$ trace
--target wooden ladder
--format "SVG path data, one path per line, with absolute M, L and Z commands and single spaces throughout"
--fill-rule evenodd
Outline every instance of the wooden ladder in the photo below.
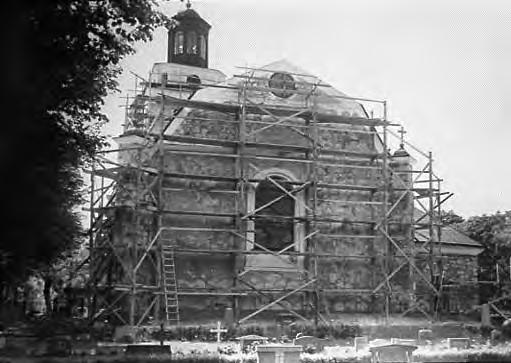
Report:
M 172 247 L 163 247 L 162 253 L 163 275 L 163 284 L 165 300 L 165 307 L 167 323 L 173 323 L 178 324 L 180 319 L 179 316 L 179 308 L 178 299 L 177 282 L 175 270 L 174 251 Z

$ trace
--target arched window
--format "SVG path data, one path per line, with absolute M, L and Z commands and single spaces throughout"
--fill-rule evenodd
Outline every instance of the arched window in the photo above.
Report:
M 197 35 L 195 31 L 191 31 L 187 33 L 187 37 L 186 41 L 187 45 L 187 53 L 190 54 L 197 54 L 198 52 L 197 39 Z
M 295 206 L 295 200 L 283 190 L 291 191 L 293 186 L 283 178 L 278 176 L 274 176 L 269 179 L 261 181 L 256 188 L 255 193 L 255 208 L 260 211 L 255 217 L 255 223 L 254 227 L 255 235 L 255 244 L 254 249 L 264 249 L 260 246 L 272 251 L 280 251 L 294 243 L 294 228 Z
M 306 215 L 305 195 L 303 189 L 296 184 L 297 178 L 292 172 L 278 168 L 271 168 L 254 174 L 254 179 L 261 180 L 257 183 L 251 183 L 247 189 L 246 249 L 266 252 L 261 254 L 250 254 L 246 256 L 245 269 L 289 269 L 293 270 L 304 263 L 303 256 L 288 256 L 292 251 L 304 252 L 306 243 L 304 223 L 298 219 Z M 277 255 L 268 254 L 265 250 L 274 251 Z
M 206 40 L 205 36 L 201 34 L 199 37 L 199 41 L 200 57 L 204 59 L 206 59 L 206 50 L 207 45 L 206 44 Z
M 181 31 L 179 31 L 175 33 L 174 42 L 174 54 L 183 54 L 184 52 L 184 33 Z

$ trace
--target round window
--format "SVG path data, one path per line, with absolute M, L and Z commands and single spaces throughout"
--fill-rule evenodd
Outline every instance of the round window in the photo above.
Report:
M 294 80 L 292 76 L 286 73 L 275 73 L 271 75 L 269 82 L 269 87 L 272 88 L 272 92 L 275 96 L 283 98 L 287 98 L 294 94 L 293 90 L 296 90 L 296 85 Z
M 189 75 L 188 77 L 187 75 L 186 81 L 187 83 L 194 84 L 198 85 L 201 84 L 201 81 L 199 76 L 195 75 Z

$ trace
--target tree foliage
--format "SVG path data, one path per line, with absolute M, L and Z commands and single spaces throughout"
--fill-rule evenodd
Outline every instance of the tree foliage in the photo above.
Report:
M 157 11 L 153 0 L 38 0 L 15 2 L 10 16 L 16 21 L 11 21 L 4 45 L 9 51 L 4 53 L 8 71 L 4 80 L 9 92 L 7 99 L 11 112 L 4 114 L 4 127 L 0 142 L 0 166 L 7 176 L 2 178 L 4 227 L 0 229 L 0 278 L 3 285 L 22 280 L 32 271 L 48 266 L 79 241 L 82 233 L 80 218 L 77 208 L 81 204 L 83 183 L 80 169 L 104 142 L 99 132 L 100 125 L 108 119 L 101 111 L 104 96 L 117 89 L 116 78 L 121 71 L 119 63 L 124 57 L 134 52 L 134 44 L 138 41 L 149 41 L 155 28 L 164 24 L 168 19 Z
M 503 213 L 499 212 L 491 215 L 486 215 L 470 217 L 467 221 L 460 225 L 462 229 L 468 236 L 482 244 L 484 248 L 478 259 L 479 267 L 479 281 L 498 281 L 503 284 L 481 284 L 481 298 L 485 301 L 500 296 L 508 291 L 502 291 L 505 286 L 504 282 L 511 282 L 510 269 L 511 247 L 511 210 Z

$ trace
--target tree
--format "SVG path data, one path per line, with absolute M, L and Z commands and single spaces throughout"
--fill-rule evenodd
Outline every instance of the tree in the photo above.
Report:
M 499 212 L 492 215 L 486 215 L 471 217 L 465 222 L 461 226 L 463 230 L 468 236 L 482 244 L 484 248 L 483 252 L 478 256 L 479 270 L 479 281 L 509 281 L 511 278 L 509 272 L 509 264 L 511 256 L 511 210 L 503 213 Z M 507 286 L 499 285 L 481 284 L 480 292 L 481 300 L 486 301 L 508 292 L 503 290 Z
M 11 112 L 4 112 L 4 127 L 0 142 L 0 167 L 6 173 L 1 185 L 5 197 L 2 201 L 4 227 L 0 229 L 0 255 L 2 259 L 0 266 L 0 281 L 5 288 L 25 279 L 32 271 L 47 268 L 60 256 L 79 242 L 83 233 L 77 208 L 82 201 L 83 180 L 80 171 L 95 151 L 102 147 L 104 141 L 100 134 L 100 125 L 108 119 L 101 111 L 104 96 L 117 89 L 116 78 L 121 71 L 119 63 L 122 58 L 134 52 L 134 44 L 138 41 L 149 41 L 155 28 L 165 24 L 168 19 L 155 9 L 155 2 L 151 0 L 36 0 L 13 2 L 10 18 L 17 21 L 10 24 L 4 45 L 9 51 L 3 53 L 8 69 L 4 82 L 9 92 L 6 99 Z

